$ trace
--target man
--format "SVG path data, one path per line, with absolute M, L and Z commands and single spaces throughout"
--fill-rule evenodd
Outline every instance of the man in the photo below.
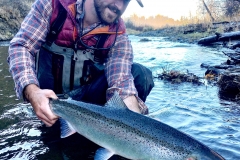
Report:
M 19 31 L 10 43 L 8 60 L 15 84 L 15 88 L 18 96 L 27 99 L 31 104 L 38 118 L 44 122 L 47 126 L 52 126 L 56 121 L 59 118 L 51 112 L 49 105 L 49 98 L 58 98 L 56 94 L 65 94 L 75 89 L 80 88 L 80 93 L 76 99 L 94 103 L 104 103 L 117 91 L 129 109 L 142 114 L 147 114 L 148 110 L 144 103 L 154 84 L 153 83 L 151 72 L 146 68 L 138 64 L 133 64 L 133 51 L 129 40 L 126 34 L 125 26 L 121 17 L 131 0 L 51 0 L 36 0 L 29 13 L 24 20 Z M 137 0 L 140 6 L 143 6 L 140 0 Z

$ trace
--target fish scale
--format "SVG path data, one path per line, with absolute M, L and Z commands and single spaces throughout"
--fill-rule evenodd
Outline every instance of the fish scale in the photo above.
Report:
M 197 160 L 221 160 L 225 159 L 217 153 L 198 141 L 184 133 L 170 126 L 151 118 L 131 111 L 127 107 L 116 92 L 113 97 L 107 102 L 105 106 L 101 106 L 68 99 L 69 100 L 51 100 L 50 103 L 51 108 L 54 113 L 63 119 L 77 132 L 97 144 L 105 148 L 104 154 L 108 152 L 111 157 L 111 154 L 116 154 L 131 159 L 147 159 L 157 160 L 161 159 L 172 160 L 180 160 L 187 159 L 190 157 L 196 157 Z

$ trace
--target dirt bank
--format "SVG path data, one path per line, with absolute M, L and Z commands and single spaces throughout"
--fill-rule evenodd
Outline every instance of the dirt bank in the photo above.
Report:
M 150 31 L 142 33 L 136 34 L 139 36 L 143 36 L 145 37 L 152 36 L 169 37 L 167 38 L 171 41 L 174 41 L 190 43 L 198 43 L 198 41 L 202 38 L 214 35 L 217 33 L 223 33 L 240 30 L 240 25 L 236 22 L 217 22 L 219 23 L 197 24 L 191 24 L 183 26 L 173 27 L 166 27 L 159 29 L 153 30 L 155 31 Z
M 0 41 L 8 41 L 12 39 L 19 29 L 22 21 L 29 11 L 32 3 L 35 1 L 33 0 L 0 0 Z

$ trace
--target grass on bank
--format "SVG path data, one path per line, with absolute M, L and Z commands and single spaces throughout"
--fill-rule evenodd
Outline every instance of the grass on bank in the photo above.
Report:
M 168 37 L 170 40 L 175 41 L 181 41 L 191 43 L 195 43 L 200 39 L 206 37 L 215 35 L 217 33 L 222 33 L 234 31 L 238 31 L 240 30 L 240 26 L 237 22 L 233 22 L 225 23 L 221 22 L 214 24 L 210 22 L 205 22 L 207 23 L 190 24 L 179 26 L 167 26 L 155 29 L 154 29 L 150 27 L 146 27 L 141 30 L 139 30 L 139 27 L 135 28 L 132 25 L 131 27 L 127 26 L 127 33 L 130 34 L 142 36 L 151 36 Z

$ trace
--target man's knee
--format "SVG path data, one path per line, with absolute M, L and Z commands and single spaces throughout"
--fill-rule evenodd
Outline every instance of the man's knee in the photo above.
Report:
M 138 92 L 138 96 L 145 102 L 147 97 L 149 94 L 151 90 L 154 86 L 153 78 L 152 73 L 149 69 L 142 65 L 137 63 L 133 63 L 132 68 L 132 74 L 134 78 L 134 83 L 136 88 Z

